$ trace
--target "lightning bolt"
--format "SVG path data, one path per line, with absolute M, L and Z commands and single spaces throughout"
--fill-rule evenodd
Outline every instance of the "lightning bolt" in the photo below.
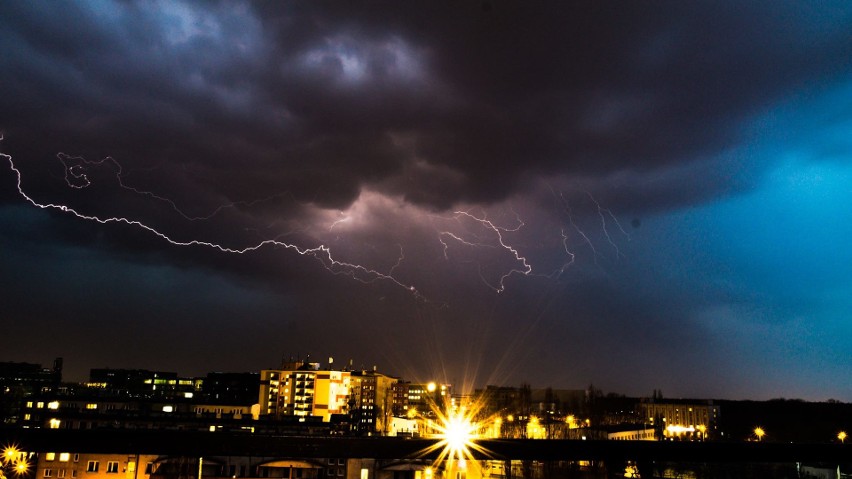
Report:
M 573 264 L 575 260 L 575 254 L 569 249 L 568 244 L 568 236 L 563 228 L 561 231 L 563 249 L 568 256 L 570 258 L 568 262 L 564 264 L 554 273 L 558 280 L 565 271 L 565 270 Z
M 22 173 L 16 166 L 11 156 L 0 152 L 0 157 L 6 160 L 16 176 L 16 188 L 19 195 L 32 206 L 46 210 L 57 210 L 84 220 L 106 225 L 114 223 L 124 224 L 144 230 L 172 245 L 187 247 L 195 246 L 207 248 L 230 254 L 247 254 L 268 247 L 276 247 L 290 250 L 300 255 L 314 257 L 327 270 L 335 275 L 346 275 L 357 281 L 368 284 L 380 281 L 385 281 L 404 289 L 420 300 L 426 300 L 414 286 L 404 283 L 393 276 L 393 270 L 397 268 L 404 259 L 401 246 L 399 257 L 395 265 L 386 273 L 361 265 L 335 259 L 330 248 L 322 244 L 309 248 L 303 247 L 276 239 L 266 239 L 248 246 L 235 248 L 213 242 L 195 239 L 185 241 L 174 239 L 165 233 L 138 220 L 120 216 L 112 217 L 103 217 L 82 213 L 73 208 L 63 204 L 49 203 L 40 203 L 26 193 L 22 185 Z M 73 188 L 84 188 L 90 185 L 85 166 L 109 161 L 117 167 L 120 181 L 121 166 L 110 157 L 98 162 L 88 162 L 78 157 L 60 154 L 60 160 L 66 168 L 66 182 Z M 177 209 L 176 205 L 169 200 L 156 195 L 129 187 L 121 183 L 124 188 L 169 202 Z M 189 217 L 184 214 L 186 220 L 205 219 L 205 217 Z M 69 166 L 67 162 L 73 159 L 82 162 Z
M 569 224 L 583 239 L 592 251 L 594 261 L 597 265 L 597 259 L 598 253 L 593 243 L 586 234 L 576 223 L 573 218 L 572 208 L 561 191 L 559 195 L 563 202 L 564 210 L 568 217 Z M 568 251 L 566 243 L 567 239 L 563 228 L 562 232 L 563 236 L 563 245 L 566 245 L 566 251 Z M 570 253 L 573 261 L 574 255 Z
M 207 215 L 197 216 L 190 215 L 182 210 L 173 200 L 159 195 L 153 192 L 144 190 L 128 185 L 124 181 L 125 176 L 122 165 L 112 157 L 108 156 L 100 160 L 88 160 L 83 157 L 70 155 L 60 152 L 57 157 L 65 169 L 65 182 L 70 188 L 82 189 L 92 185 L 85 171 L 94 166 L 111 165 L 116 172 L 115 177 L 120 187 L 131 192 L 169 204 L 174 211 L 188 221 L 199 221 L 212 219 L 223 211 L 240 206 L 249 207 L 281 197 L 288 196 L 295 202 L 295 198 L 288 192 L 277 193 L 266 197 L 249 201 L 242 200 L 220 205 Z
M 597 212 L 601 221 L 601 228 L 608 242 L 616 250 L 616 258 L 623 256 L 619 248 L 612 239 L 609 233 L 605 214 L 609 216 L 614 222 L 620 231 L 630 240 L 630 236 L 621 226 L 617 219 L 609 209 L 603 208 L 590 192 L 585 192 L 597 208 Z
M 518 249 L 507 243 L 503 235 L 504 232 L 517 232 L 526 224 L 521 220 L 520 216 L 515 213 L 518 225 L 513 228 L 509 228 L 496 225 L 488 219 L 486 213 L 479 217 L 468 211 L 460 210 L 453 213 L 453 218 L 457 220 L 462 217 L 468 218 L 481 225 L 486 229 L 494 233 L 499 244 L 499 247 L 507 251 L 513 256 L 514 260 L 522 265 L 522 268 L 512 268 L 508 272 L 503 273 L 495 285 L 486 280 L 482 272 L 480 266 L 479 273 L 480 277 L 486 285 L 498 293 L 505 291 L 505 280 L 514 274 L 530 275 L 533 270 L 526 257 L 521 255 Z M 445 236 L 449 237 L 465 245 L 474 247 L 483 246 L 495 248 L 498 246 L 468 241 L 453 233 L 448 231 L 441 231 L 439 234 L 439 240 L 442 244 L 444 248 L 444 255 L 447 259 L 447 252 L 448 244 L 441 238 Z

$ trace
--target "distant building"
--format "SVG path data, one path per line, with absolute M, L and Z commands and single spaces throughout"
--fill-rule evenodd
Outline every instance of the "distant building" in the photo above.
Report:
M 258 402 L 260 386 L 260 373 L 235 373 L 211 372 L 204 378 L 200 389 L 201 397 L 208 402 L 216 403 L 252 405 Z
M 200 391 L 203 380 L 190 378 L 179 378 L 177 373 L 173 372 L 152 371 L 141 369 L 91 369 L 89 381 L 86 385 L 91 388 L 103 390 L 106 395 L 125 395 L 131 397 L 145 397 L 149 398 L 160 397 L 173 398 L 182 397 L 191 398 L 196 392 Z
M 638 407 L 644 422 L 655 428 L 664 439 L 687 440 L 695 440 L 716 439 L 719 435 L 719 423 L 721 415 L 720 406 L 711 401 L 681 400 L 657 400 L 651 399 L 641 401 Z
M 417 416 L 430 417 L 434 417 L 434 408 L 445 409 L 452 399 L 453 387 L 449 384 L 445 384 L 433 382 L 427 383 L 406 383 L 408 391 L 407 400 L 408 410 L 413 410 Z
M 654 428 L 642 427 L 638 428 L 629 426 L 622 428 L 612 427 L 607 430 L 607 440 L 652 441 L 657 440 L 656 430 Z
M 37 364 L 21 362 L 0 362 L 0 424 L 18 424 L 21 419 L 21 403 L 28 397 L 58 388 L 61 382 L 63 362 L 62 358 L 55 358 L 52 368 L 43 368 L 41 364 Z

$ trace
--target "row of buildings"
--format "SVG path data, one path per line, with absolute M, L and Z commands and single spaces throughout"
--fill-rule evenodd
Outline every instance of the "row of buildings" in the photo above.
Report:
M 183 378 L 176 373 L 135 369 L 91 369 L 89 380 L 81 385 L 61 382 L 62 359 L 57 359 L 51 369 L 28 363 L 0 363 L 3 423 L 17 427 L 63 429 L 158 429 L 228 431 L 280 434 L 386 436 L 425 436 L 434 431 L 439 417 L 462 412 L 478 425 L 480 435 L 493 438 L 644 439 L 710 440 L 720 438 L 720 406 L 710 401 L 663 401 L 659 398 L 639 401 L 614 395 L 605 396 L 593 387 L 577 390 L 532 389 L 528 384 L 520 387 L 491 387 L 467 392 L 454 390 L 451 384 L 436 382 L 416 383 L 372 369 L 334 368 L 332 359 L 325 365 L 308 360 L 284 361 L 278 368 L 244 373 L 212 372 L 203 377 Z

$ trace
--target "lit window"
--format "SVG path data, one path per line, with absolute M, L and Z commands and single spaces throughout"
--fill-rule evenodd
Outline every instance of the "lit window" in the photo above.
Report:
M 93 410 L 98 408 L 98 405 L 95 403 L 89 403 L 87 404 L 86 405 L 86 409 Z
M 60 453 L 59 457 L 59 461 L 62 462 L 68 462 L 70 458 L 70 453 Z
M 47 404 L 48 409 L 54 409 L 54 410 L 59 408 L 59 402 L 57 401 L 52 401 Z
M 118 471 L 119 463 L 116 461 L 109 461 L 107 465 L 107 473 L 117 473 Z
M 61 422 L 59 419 L 53 418 L 49 420 L 49 428 L 52 429 L 59 429 Z
M 89 472 L 98 472 L 99 466 L 99 462 L 97 461 L 88 461 L 86 471 Z
M 33 403 L 32 401 L 28 401 L 26 404 L 27 409 L 28 408 L 32 408 L 33 407 Z
M 167 406 L 163 406 L 162 411 L 165 412 L 169 413 L 173 412 L 174 408 L 170 405 L 165 405 Z
M 45 454 L 45 460 L 48 461 L 54 461 L 55 459 L 55 453 L 51 452 L 49 452 Z
M 42 408 L 44 407 L 44 403 L 42 402 L 37 402 L 36 405 L 37 408 Z

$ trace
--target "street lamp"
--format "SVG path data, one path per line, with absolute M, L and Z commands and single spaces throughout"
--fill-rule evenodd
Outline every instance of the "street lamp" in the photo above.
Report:
M 847 436 L 847 433 L 844 431 L 840 431 L 837 436 L 841 443 L 844 443 Z
M 755 437 L 756 435 L 758 441 L 761 441 L 763 436 L 765 435 L 765 430 L 761 427 L 756 427 L 753 432 L 754 432 Z
M 14 473 L 18 476 L 23 476 L 28 472 L 29 464 L 20 452 L 15 446 L 9 446 L 4 449 L 2 457 L 0 457 L 0 478 L 10 478 L 10 473 Z
M 702 424 L 703 425 L 700 425 L 696 426 L 696 428 L 701 434 L 701 439 L 703 442 L 706 438 L 706 426 Z

